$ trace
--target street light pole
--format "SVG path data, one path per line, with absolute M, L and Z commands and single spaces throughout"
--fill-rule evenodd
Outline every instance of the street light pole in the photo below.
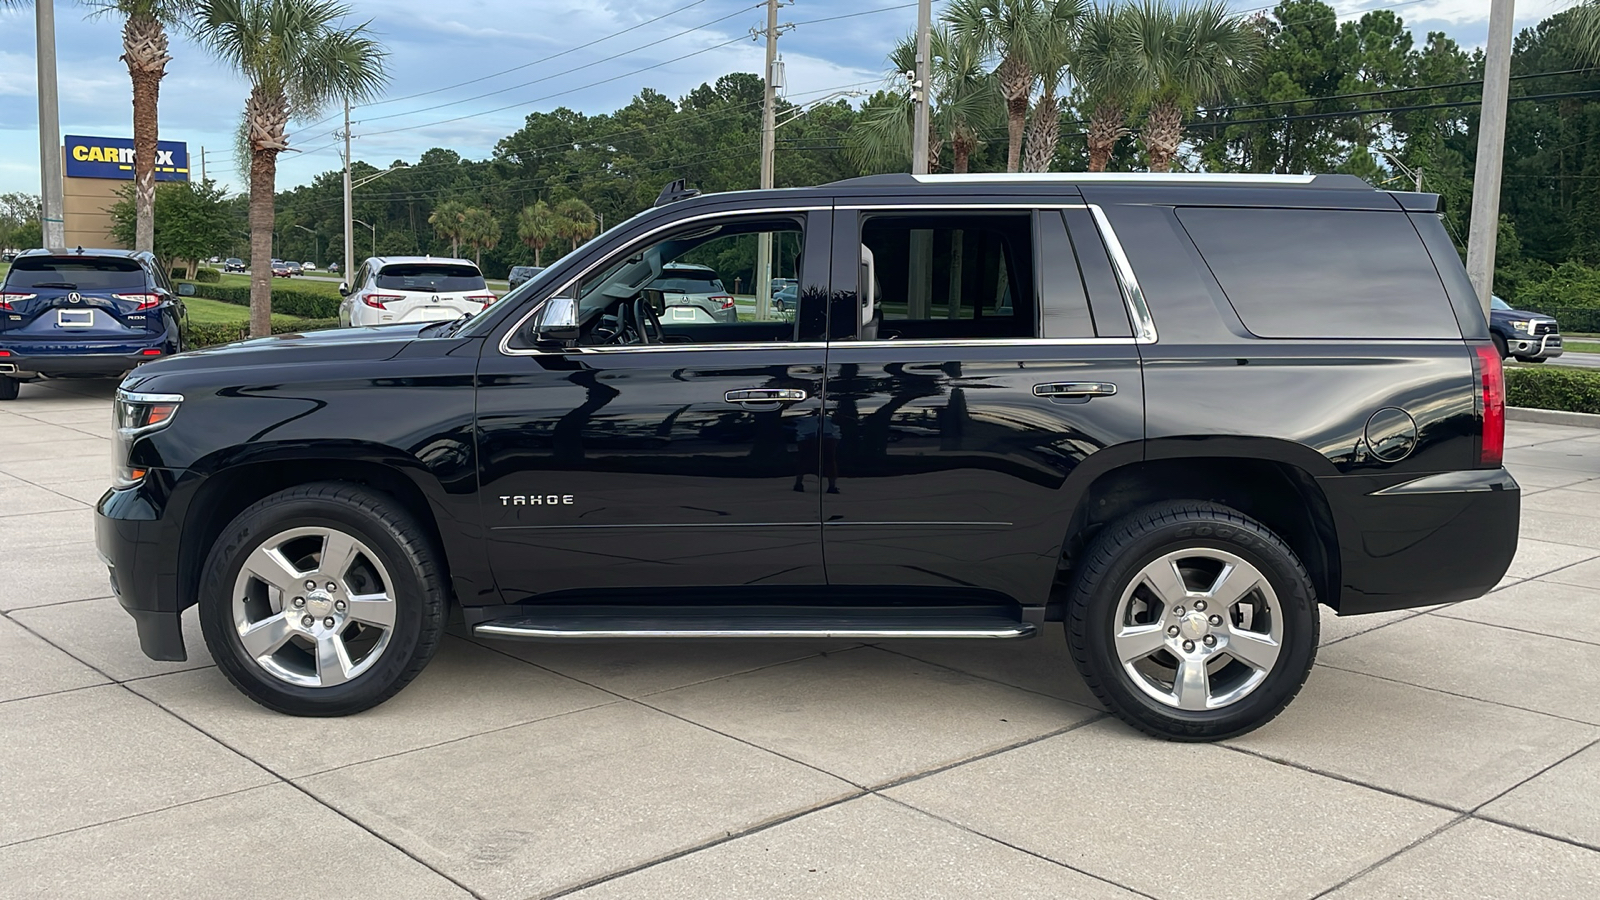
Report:
M 930 158 L 929 136 L 930 130 L 931 58 L 931 0 L 919 0 L 916 42 L 915 81 L 912 94 L 914 102 L 913 174 L 928 174 Z
M 1492 0 L 1486 50 L 1483 88 L 1468 245 L 1467 270 L 1487 318 L 1492 299 L 1507 107 L 1514 7 L 1513 0 Z
M 53 9 L 55 0 L 35 0 L 36 20 L 36 54 L 38 98 L 39 139 L 41 170 L 41 211 L 42 242 L 45 248 L 63 248 L 66 242 L 64 231 L 64 197 L 57 80 L 56 47 Z
M 294 227 L 312 234 L 313 238 L 313 257 L 320 257 L 321 255 L 318 249 L 318 245 L 317 240 L 319 236 L 318 232 L 312 229 L 302 225 L 294 224 Z
M 760 190 L 771 190 L 774 185 L 776 110 L 776 79 L 779 0 L 767 0 L 767 21 L 765 31 L 765 67 L 760 170 Z M 771 316 L 771 292 L 772 234 L 764 230 L 757 235 L 757 254 L 755 278 L 755 313 L 757 321 L 768 321 Z
M 352 276 L 354 264 L 353 238 L 351 225 L 353 213 L 351 175 L 350 118 L 350 104 L 347 96 L 343 103 L 344 120 L 343 135 L 344 147 L 343 160 L 344 164 L 343 177 L 344 231 L 344 276 L 347 281 Z
M 372 233 L 372 250 L 369 256 L 369 259 L 376 256 L 375 247 L 375 226 L 359 219 L 352 219 L 352 223 L 361 225 L 370 229 Z M 349 273 L 346 273 L 346 280 L 350 277 Z

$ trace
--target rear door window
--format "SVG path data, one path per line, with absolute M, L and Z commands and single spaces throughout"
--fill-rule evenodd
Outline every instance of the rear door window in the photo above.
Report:
M 1175 212 L 1246 328 L 1260 338 L 1460 339 L 1461 333 L 1441 279 L 1422 240 L 1406 215 L 1398 212 L 1329 210 L 1182 208 Z
M 6 289 L 55 288 L 83 291 L 142 291 L 147 289 L 146 276 L 138 261 L 124 258 L 24 257 L 13 262 L 5 281 Z
M 381 289 L 439 293 L 484 290 L 486 286 L 484 277 L 476 267 L 470 266 L 430 263 L 404 263 L 385 266 L 375 277 L 375 286 Z

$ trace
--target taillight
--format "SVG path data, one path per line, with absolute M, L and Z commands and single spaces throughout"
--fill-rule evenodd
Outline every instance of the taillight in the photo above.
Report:
M 399 301 L 405 298 L 401 296 L 395 295 L 387 295 L 375 293 L 365 293 L 361 295 L 362 302 L 367 306 L 381 310 L 386 308 L 385 303 Z
M 735 299 L 731 296 L 713 296 L 708 299 L 719 304 L 721 309 L 728 309 L 735 307 Z
M 162 354 L 162 350 L 155 348 L 146 348 L 141 351 L 141 356 L 158 356 Z
M 0 357 L 8 357 L 12 355 L 10 351 L 6 350 L 0 349 Z
M 146 293 L 116 293 L 111 296 L 118 301 L 133 302 L 137 304 L 136 311 L 148 310 L 157 306 L 163 301 L 159 294 Z
M 1502 360 L 1495 345 L 1474 345 L 1474 373 L 1478 386 L 1476 404 L 1482 423 L 1480 442 L 1479 463 L 1481 467 L 1499 467 L 1503 461 L 1505 430 L 1505 382 Z
M 479 294 L 468 295 L 464 298 L 469 301 L 479 303 L 486 308 L 498 299 L 495 294 L 489 293 Z
M 9 311 L 13 311 L 12 303 L 33 299 L 38 295 L 30 293 L 6 292 L 0 294 L 0 310 Z

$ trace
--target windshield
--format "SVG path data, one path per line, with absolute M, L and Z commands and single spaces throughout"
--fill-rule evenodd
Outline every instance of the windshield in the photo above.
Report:
M 480 290 L 486 289 L 485 279 L 479 270 L 474 266 L 431 263 L 406 263 L 385 266 L 375 277 L 375 286 L 382 289 L 428 292 L 452 292 Z
M 1493 297 L 1491 301 L 1491 308 L 1501 310 L 1509 310 L 1513 308 L 1505 301 L 1498 297 Z
M 5 281 L 6 288 L 60 287 L 79 290 L 145 290 L 146 284 L 144 272 L 136 261 L 123 258 L 45 257 L 25 257 L 14 261 Z

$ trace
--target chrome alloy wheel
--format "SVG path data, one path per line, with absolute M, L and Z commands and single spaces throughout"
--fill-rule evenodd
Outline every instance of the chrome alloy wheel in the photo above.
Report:
M 1215 710 L 1237 702 L 1262 685 L 1282 651 L 1284 615 L 1278 598 L 1267 578 L 1254 565 L 1227 551 L 1209 548 L 1192 548 L 1166 554 L 1150 562 L 1133 578 L 1120 599 L 1113 624 L 1114 648 L 1126 674 L 1143 693 L 1166 706 L 1192 711 Z
M 281 681 L 304 687 L 327 687 L 343 684 L 370 669 L 387 647 L 395 629 L 396 606 L 392 591 L 393 582 L 377 555 L 359 539 L 333 527 L 291 528 L 269 537 L 247 557 L 234 583 L 232 604 L 233 622 L 245 653 L 263 670 Z

